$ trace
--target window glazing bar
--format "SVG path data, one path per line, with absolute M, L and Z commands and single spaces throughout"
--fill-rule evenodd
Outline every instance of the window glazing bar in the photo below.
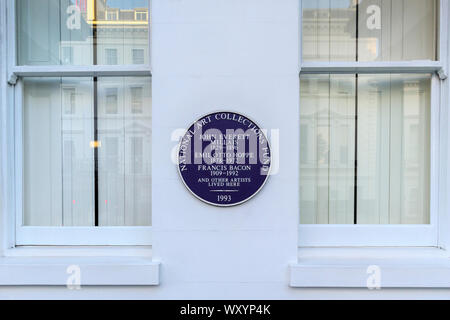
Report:
M 351 74 L 358 73 L 362 74 L 399 73 L 436 73 L 441 74 L 443 67 L 441 62 L 437 61 L 405 61 L 403 62 L 303 62 L 302 64 L 300 73 L 305 74 L 323 73 L 338 74 Z
M 58 65 L 54 66 L 16 66 L 12 68 L 12 76 L 21 77 L 94 77 L 117 76 L 151 76 L 151 69 L 149 65 L 101 65 L 79 66 Z

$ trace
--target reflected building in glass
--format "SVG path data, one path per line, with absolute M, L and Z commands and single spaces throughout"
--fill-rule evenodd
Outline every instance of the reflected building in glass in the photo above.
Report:
M 436 60 L 436 25 L 438 18 L 438 0 L 427 1 L 419 0 L 333 0 L 305 0 L 301 2 L 303 7 L 302 24 L 303 61 L 392 61 L 415 60 Z
M 430 120 L 431 80 L 429 75 L 366 75 L 315 75 L 301 76 L 300 137 L 300 182 L 301 224 L 429 224 L 429 210 L 430 152 Z
M 312 224 L 426 224 L 430 222 L 429 201 L 430 157 L 430 121 L 431 75 L 325 75 L 301 75 L 301 143 L 301 223 Z M 328 62 L 436 60 L 436 28 L 439 1 L 405 0 L 303 0 L 302 5 L 302 48 L 304 61 Z
M 76 5 L 80 13 L 81 21 L 80 30 L 79 34 L 81 37 L 78 44 L 71 36 L 71 32 L 68 33 L 68 38 L 61 41 L 61 58 L 63 64 L 68 64 L 83 65 L 90 64 L 95 59 L 95 64 L 104 65 L 131 64 L 148 64 L 148 34 L 149 16 L 148 9 L 146 5 L 147 1 L 132 1 L 128 3 L 123 1 L 105 0 L 84 0 L 77 1 Z M 92 49 L 92 61 L 90 56 L 86 54 L 85 48 Z M 129 5 L 137 2 L 142 7 L 131 7 Z
M 51 79 L 31 78 L 24 81 L 24 121 L 30 125 L 24 125 L 25 153 L 26 162 L 23 176 L 26 184 L 24 219 L 25 225 L 58 226 L 118 226 L 151 225 L 151 77 L 114 77 L 70 78 L 64 77 Z M 23 65 L 116 65 L 149 63 L 149 13 L 147 0 L 72 0 L 19 0 L 17 14 L 19 21 L 18 40 L 18 62 Z M 37 13 L 31 17 L 24 14 L 31 11 Z

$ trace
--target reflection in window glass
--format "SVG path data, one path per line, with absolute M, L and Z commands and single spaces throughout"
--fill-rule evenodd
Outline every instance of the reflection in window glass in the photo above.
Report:
M 106 49 L 105 50 L 105 63 L 103 64 L 110 65 L 117 65 L 118 63 L 117 49 L 114 49 L 108 48 Z
M 105 11 L 105 20 L 118 20 L 118 12 L 115 10 L 111 11 Z
M 403 75 L 301 75 L 301 82 L 301 173 L 301 224 L 426 224 L 430 223 L 429 204 L 430 155 L 430 75 L 401 74 Z
M 62 64 L 67 65 L 69 65 L 73 64 L 73 47 L 62 47 Z
M 132 99 L 131 106 L 131 112 L 135 114 L 138 113 L 142 113 L 143 109 L 142 110 L 143 102 L 143 88 L 141 87 L 132 87 L 131 90 L 131 101 Z
M 332 0 L 302 0 L 303 16 L 302 21 L 303 57 L 304 61 L 391 61 L 414 60 L 436 60 L 436 48 L 438 0 Z
M 24 224 L 35 226 L 52 226 L 69 225 L 87 226 L 92 224 L 93 202 L 93 173 L 92 150 L 89 145 L 93 135 L 93 127 L 92 80 L 87 78 L 67 79 L 49 78 L 45 79 L 35 78 L 24 79 L 23 141 L 24 185 Z M 75 90 L 78 97 L 72 102 L 70 97 Z M 75 101 L 74 113 L 70 112 L 66 113 L 62 110 L 72 111 L 71 103 Z M 72 89 L 64 90 L 64 87 L 71 87 Z M 66 98 L 61 99 L 62 93 Z
M 103 141 L 109 137 L 114 137 L 119 133 L 118 140 L 111 145 L 98 149 L 99 153 L 99 221 L 100 225 L 117 226 L 147 225 L 151 224 L 151 161 L 151 83 L 147 77 L 129 77 L 123 78 L 105 77 L 98 80 L 99 98 L 98 141 Z M 108 92 L 107 88 L 117 87 L 117 116 L 112 117 L 102 115 L 101 110 L 105 110 L 106 104 L 103 94 Z M 132 93 L 134 88 L 140 88 L 141 114 L 132 114 L 136 99 Z M 134 139 L 141 139 L 142 146 L 137 146 Z M 141 169 L 135 172 L 137 162 Z M 113 148 L 117 150 L 108 153 Z M 110 144 L 111 140 L 106 142 Z
M 78 0 L 16 0 L 17 14 L 18 65 L 57 65 L 128 64 L 133 64 L 132 50 L 137 48 L 148 51 L 148 0 Z M 116 51 L 115 58 L 108 54 L 104 55 L 105 49 L 112 49 Z M 144 53 L 142 64 L 148 64 L 148 59 Z
M 64 108 L 66 114 L 73 114 L 75 113 L 76 101 L 76 95 L 75 88 L 64 88 L 63 91 L 64 98 L 63 102 L 64 104 L 63 108 Z
M 147 12 L 145 11 L 136 11 L 136 20 L 143 21 L 147 20 Z
M 151 226 L 151 82 L 148 77 L 108 77 L 95 79 L 89 78 L 24 78 L 24 110 L 23 114 L 24 166 L 24 226 Z M 131 116 L 132 101 L 131 88 L 141 87 L 142 113 Z M 109 115 L 108 108 L 112 101 L 110 96 L 114 96 L 115 116 Z M 98 87 L 97 99 L 94 99 L 94 86 Z
M 133 49 L 132 52 L 132 56 L 133 64 L 144 64 L 144 49 Z
M 118 145 L 119 137 L 109 136 L 103 140 L 102 147 L 104 151 L 105 149 L 105 158 L 112 172 L 118 171 L 119 167 L 119 161 L 118 163 L 119 155 L 119 143 Z
M 142 173 L 143 169 L 143 137 L 131 137 L 130 140 L 130 150 L 133 155 L 133 162 L 131 170 L 131 173 L 135 174 L 139 174 Z
M 106 94 L 105 101 L 105 106 L 106 114 L 117 114 L 118 112 L 118 89 L 116 88 L 105 88 L 105 96 Z

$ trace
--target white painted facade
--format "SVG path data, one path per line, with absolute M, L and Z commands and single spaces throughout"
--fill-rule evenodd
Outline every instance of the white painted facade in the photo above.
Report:
M 150 241 L 144 233 L 151 232 L 151 246 L 133 246 L 128 234 L 123 246 L 102 246 L 100 241 L 91 247 L 80 241 L 81 246 L 16 246 L 15 224 L 17 167 L 14 150 L 16 138 L 14 79 L 27 74 L 27 68 L 11 66 L 12 53 L 10 1 L 2 0 L 0 4 L 0 192 L 0 253 L 0 299 L 67 299 L 376 299 L 417 298 L 450 299 L 450 237 L 450 212 L 447 204 L 449 176 L 447 172 L 450 115 L 447 111 L 449 94 L 447 38 L 448 0 L 441 0 L 441 17 L 440 62 L 346 63 L 331 66 L 326 63 L 304 63 L 305 70 L 366 72 L 378 68 L 388 71 L 421 70 L 438 73 L 433 79 L 438 89 L 431 101 L 439 110 L 431 122 L 433 136 L 440 136 L 431 145 L 436 172 L 432 174 L 430 197 L 435 199 L 432 209 L 433 222 L 428 226 L 345 226 L 299 227 L 300 201 L 299 171 L 300 153 L 300 112 L 299 75 L 301 69 L 300 0 L 151 0 L 152 148 L 152 228 L 140 231 L 136 237 L 145 242 Z M 253 199 L 236 207 L 220 208 L 207 205 L 191 195 L 180 180 L 171 156 L 177 143 L 173 136 L 174 130 L 187 127 L 200 116 L 218 110 L 236 111 L 252 118 L 264 129 L 279 129 L 278 172 L 270 177 L 264 187 Z M 94 71 L 78 67 L 41 67 L 42 74 L 55 74 L 59 72 L 109 74 L 120 73 L 120 68 L 99 67 Z M 80 266 L 81 290 L 71 290 L 66 287 L 68 277 L 67 268 L 72 265 Z M 369 266 L 379 267 L 381 289 L 368 289 L 374 269 Z M 91 229 L 70 229 L 75 238 L 96 237 Z M 106 228 L 98 239 L 120 238 L 122 234 Z M 136 67 L 135 74 L 148 72 Z

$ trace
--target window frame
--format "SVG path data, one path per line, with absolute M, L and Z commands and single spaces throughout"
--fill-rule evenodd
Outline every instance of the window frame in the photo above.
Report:
M 23 142 L 22 126 L 23 104 L 23 77 L 104 77 L 113 76 L 122 77 L 131 76 L 136 77 L 140 76 L 149 77 L 151 82 L 152 73 L 151 66 L 151 23 L 148 19 L 148 64 L 138 65 L 51 65 L 39 66 L 17 65 L 16 9 L 15 0 L 6 0 L 7 27 L 7 41 L 8 53 L 7 69 L 9 88 L 9 105 L 14 106 L 13 120 L 14 124 L 10 131 L 9 136 L 14 143 L 14 150 L 10 150 L 8 162 L 13 164 L 12 188 L 15 192 L 14 203 L 10 205 L 7 227 L 8 248 L 19 246 L 148 246 L 152 244 L 152 226 L 110 227 L 38 227 L 22 225 L 23 213 L 23 154 L 22 150 Z M 151 11 L 152 1 L 148 0 L 148 10 Z
M 446 90 L 443 82 L 447 77 L 447 52 L 448 24 L 445 20 L 448 16 L 448 0 L 440 0 L 438 20 L 435 27 L 439 28 L 437 34 L 437 60 L 373 62 L 317 62 L 303 61 L 303 55 L 302 46 L 303 42 L 302 25 L 303 9 L 302 0 L 300 0 L 299 40 L 299 77 L 303 74 L 378 74 L 411 73 L 432 74 L 431 80 L 430 167 L 430 225 L 299 225 L 298 232 L 298 247 L 362 247 L 366 246 L 393 247 L 412 247 L 416 246 L 431 247 L 440 247 L 444 244 L 440 234 L 442 226 L 439 222 L 444 220 L 447 214 L 442 203 L 444 199 L 440 196 L 445 190 L 440 174 L 445 170 L 447 140 L 444 117 L 447 113 L 447 106 L 444 102 Z M 300 98 L 300 109 L 302 103 Z

